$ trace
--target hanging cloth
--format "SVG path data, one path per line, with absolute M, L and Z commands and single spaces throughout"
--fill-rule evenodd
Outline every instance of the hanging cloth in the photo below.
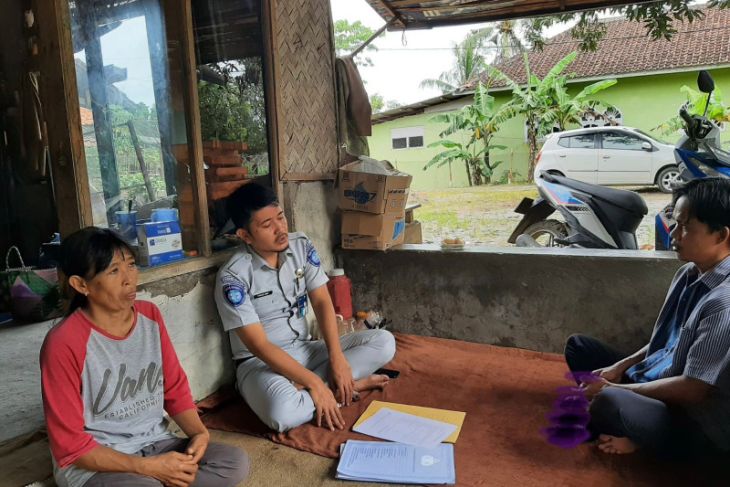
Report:
M 368 96 L 356 65 L 351 57 L 336 58 L 337 97 L 338 107 L 338 129 L 341 146 L 345 154 L 341 154 L 340 161 L 347 162 L 362 155 L 369 155 L 367 136 L 372 134 L 371 120 L 372 110 Z M 353 156 L 348 158 L 346 155 Z

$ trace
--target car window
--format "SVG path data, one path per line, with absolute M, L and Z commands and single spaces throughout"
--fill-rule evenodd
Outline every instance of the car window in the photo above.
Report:
M 568 148 L 586 148 L 590 149 L 594 148 L 594 134 L 581 134 L 583 135 L 566 136 L 559 138 L 558 145 Z
M 637 132 L 643 135 L 648 138 L 664 144 L 670 145 L 674 145 L 669 142 L 654 135 L 651 135 L 639 129 L 633 129 Z
M 642 146 L 643 140 L 637 137 L 628 134 L 620 133 L 602 133 L 602 145 L 604 149 L 633 150 L 642 150 Z

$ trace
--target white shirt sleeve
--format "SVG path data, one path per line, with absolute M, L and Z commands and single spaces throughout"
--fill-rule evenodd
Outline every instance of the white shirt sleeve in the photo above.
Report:
M 255 323 L 260 323 L 260 319 L 252 303 L 250 292 L 250 285 L 243 279 L 229 270 L 222 270 L 218 275 L 214 294 L 217 307 L 225 331 L 231 330 Z

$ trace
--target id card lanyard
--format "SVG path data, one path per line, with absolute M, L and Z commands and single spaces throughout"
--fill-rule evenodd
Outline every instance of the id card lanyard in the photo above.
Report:
M 308 302 L 306 292 L 300 294 L 300 284 L 304 284 L 304 269 L 298 267 L 295 271 L 294 284 L 295 302 L 293 303 L 289 301 L 281 281 L 281 275 L 282 267 L 280 267 L 276 270 L 277 274 L 277 282 L 284 298 L 289 306 L 288 313 L 287 323 L 289 327 L 296 335 L 296 340 L 299 340 L 301 336 L 300 332 L 298 331 L 292 326 L 291 319 L 296 316 L 297 318 L 302 319 L 306 316 Z M 303 287 L 306 291 L 306 286 Z

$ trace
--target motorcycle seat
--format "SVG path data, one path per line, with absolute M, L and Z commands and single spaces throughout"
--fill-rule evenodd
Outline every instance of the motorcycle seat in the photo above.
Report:
M 615 189 L 597 185 L 586 183 L 569 178 L 552 174 L 543 171 L 540 176 L 547 181 L 559 184 L 588 194 L 596 198 L 619 207 L 627 211 L 643 216 L 648 213 L 648 208 L 642 197 L 631 191 Z

